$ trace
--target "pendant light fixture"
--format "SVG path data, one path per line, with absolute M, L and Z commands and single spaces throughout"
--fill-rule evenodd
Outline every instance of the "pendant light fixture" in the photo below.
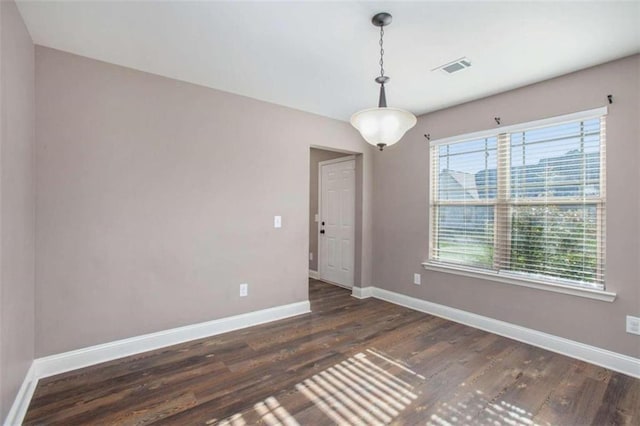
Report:
M 384 53 L 383 43 L 384 27 L 390 24 L 392 20 L 392 15 L 384 12 L 375 15 L 372 19 L 372 24 L 380 28 L 380 39 L 379 43 L 380 47 L 380 75 L 375 79 L 376 83 L 380 84 L 380 90 L 378 107 L 363 110 L 356 113 L 352 116 L 350 122 L 360 133 L 367 143 L 379 147 L 381 152 L 385 147 L 392 145 L 398 142 L 408 130 L 415 126 L 417 119 L 412 113 L 401 109 L 388 107 L 386 101 L 385 84 L 389 82 L 390 77 L 384 75 L 384 63 L 383 59 Z

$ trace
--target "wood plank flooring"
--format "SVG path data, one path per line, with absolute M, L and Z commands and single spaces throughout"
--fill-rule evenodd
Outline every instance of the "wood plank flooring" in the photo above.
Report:
M 389 424 L 408 425 L 600 425 L 617 424 L 640 425 L 640 380 L 518 342 L 375 299 L 357 300 L 343 289 L 311 279 L 309 288 L 313 313 L 129 357 L 40 380 L 25 418 L 25 424 L 100 425 L 112 424 L 133 425 L 153 424 L 175 425 L 317 425 L 342 424 L 365 425 Z

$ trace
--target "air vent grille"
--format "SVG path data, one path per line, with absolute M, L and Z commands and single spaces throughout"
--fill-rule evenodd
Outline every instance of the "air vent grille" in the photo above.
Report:
M 463 70 L 472 66 L 471 62 L 468 58 L 464 57 L 438 67 L 432 70 L 433 71 L 440 70 L 448 74 L 452 74 Z

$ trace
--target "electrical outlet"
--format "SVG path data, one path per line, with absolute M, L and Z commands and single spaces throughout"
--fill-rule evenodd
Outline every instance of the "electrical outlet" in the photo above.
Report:
M 413 281 L 415 285 L 421 285 L 421 275 L 417 273 L 414 273 L 414 281 Z
M 274 216 L 274 228 L 281 228 L 282 226 L 282 220 L 281 216 Z
M 313 252 L 310 252 L 309 255 L 309 260 L 312 261 L 313 261 Z
M 640 317 L 626 316 L 626 332 L 628 333 L 640 335 Z
M 243 283 L 241 284 L 240 285 L 240 291 L 239 293 L 240 297 L 244 297 L 248 296 L 248 285 L 247 283 Z

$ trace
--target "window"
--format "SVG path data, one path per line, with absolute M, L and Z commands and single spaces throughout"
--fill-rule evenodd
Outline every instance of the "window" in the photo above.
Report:
M 430 232 L 429 263 L 495 273 L 506 276 L 604 290 L 605 220 L 605 108 L 530 123 L 501 128 L 494 131 L 436 141 L 431 143 Z

